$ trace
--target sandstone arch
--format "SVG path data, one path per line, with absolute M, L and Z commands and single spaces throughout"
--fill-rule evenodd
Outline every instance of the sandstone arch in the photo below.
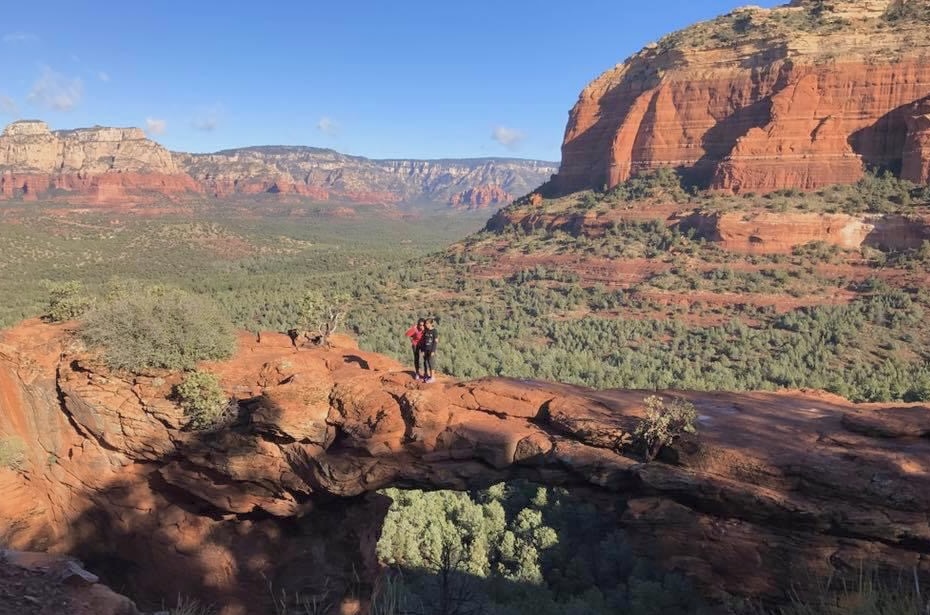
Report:
M 130 577 L 137 592 L 199 592 L 226 601 L 228 613 L 244 613 L 264 589 L 262 575 L 281 567 L 321 570 L 327 553 L 358 558 L 344 565 L 375 565 L 369 560 L 386 504 L 369 492 L 387 485 L 463 489 L 518 476 L 549 484 L 573 485 L 623 500 L 622 524 L 630 529 L 636 547 L 712 590 L 775 596 L 790 583 L 807 583 L 833 566 L 857 567 L 862 560 L 930 573 L 930 409 L 914 404 L 855 406 L 840 398 L 816 392 L 748 393 L 679 393 L 693 401 L 701 414 L 700 438 L 682 443 L 674 457 L 646 465 L 620 447 L 640 412 L 644 391 L 596 391 L 550 383 L 496 379 L 417 386 L 396 362 L 350 346 L 295 352 L 284 335 L 242 336 L 236 358 L 208 366 L 242 402 L 246 421 L 232 429 L 205 435 L 182 432 L 180 409 L 166 398 L 172 375 L 125 378 L 105 372 L 83 353 L 70 349 L 65 327 L 30 322 L 0 334 L 0 432 L 16 434 L 30 445 L 26 475 L 0 470 L 0 541 L 17 548 L 112 555 L 118 572 L 134 562 L 141 572 Z

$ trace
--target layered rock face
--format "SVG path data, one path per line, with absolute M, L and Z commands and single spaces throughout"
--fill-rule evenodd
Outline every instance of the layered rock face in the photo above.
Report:
M 926 241 L 930 240 L 930 221 L 925 217 L 910 217 L 899 215 L 863 215 L 800 213 L 785 214 L 768 212 L 704 214 L 696 213 L 685 217 L 676 223 L 683 229 L 695 228 L 701 236 L 729 251 L 762 254 L 789 254 L 796 248 L 816 242 L 821 242 L 847 250 L 854 250 L 867 246 L 885 251 L 900 251 L 917 249 Z
M 267 581 L 290 590 L 318 582 L 338 583 L 338 570 L 375 571 L 373 551 L 386 504 L 365 494 L 388 485 L 464 489 L 516 477 L 612 494 L 625 502 L 619 523 L 627 528 L 637 550 L 695 579 L 706 591 L 768 597 L 812 587 L 834 567 L 856 571 L 863 562 L 930 575 L 930 524 L 930 408 L 914 404 L 854 405 L 838 397 L 813 393 L 671 393 L 691 400 L 699 412 L 699 430 L 651 463 L 642 463 L 629 447 L 630 435 L 643 411 L 644 391 L 597 391 L 552 383 L 498 379 L 420 385 L 395 361 L 362 351 L 341 339 L 334 348 L 294 350 L 285 336 L 263 333 L 261 344 L 244 335 L 234 360 L 201 366 L 219 375 L 227 391 L 239 400 L 239 421 L 214 433 L 183 431 L 184 415 L 169 396 L 178 374 L 127 377 L 107 372 L 70 340 L 63 329 L 30 321 L 0 335 L 0 432 L 27 443 L 19 473 L 0 467 L 0 541 L 10 546 L 73 552 L 119 577 L 131 596 L 199 595 L 233 613 L 267 612 Z
M 310 147 L 256 147 L 205 154 L 172 153 L 146 137 L 141 129 L 100 127 L 53 132 L 41 121 L 19 121 L 8 126 L 0 137 L 0 199 L 20 198 L 31 200 L 65 195 L 94 203 L 133 203 L 145 195 L 176 197 L 203 194 L 214 197 L 260 194 L 303 197 L 317 201 L 335 201 L 374 204 L 408 203 L 483 206 L 508 203 L 512 195 L 526 194 L 555 174 L 558 165 L 541 161 L 508 159 L 418 160 L 373 160 Z
M 602 237 L 611 225 L 627 222 L 655 221 L 685 233 L 694 230 L 697 236 L 713 243 L 722 249 L 739 253 L 772 254 L 788 254 L 797 248 L 816 242 L 833 245 L 845 250 L 858 250 L 864 246 L 890 252 L 912 250 L 921 247 L 924 241 L 930 241 L 930 217 L 925 213 L 903 214 L 860 214 L 792 212 L 778 213 L 759 208 L 731 211 L 708 211 L 700 208 L 684 209 L 672 204 L 655 204 L 630 210 L 622 209 L 589 210 L 581 212 L 549 211 L 528 199 L 522 207 L 505 208 L 490 218 L 485 227 L 490 232 L 501 233 L 514 225 L 529 233 L 544 230 L 551 233 L 559 231 L 575 236 Z
M 494 203 L 505 203 L 504 195 L 525 194 L 550 178 L 557 170 L 557 165 L 541 161 L 497 159 L 452 160 L 376 160 L 346 155 L 330 150 L 305 147 L 256 147 L 224 151 L 213 154 L 175 154 L 176 162 L 206 188 L 208 192 L 217 196 L 271 192 L 308 195 L 320 198 L 336 198 L 363 203 L 446 203 L 467 192 L 476 190 L 480 193 L 489 186 L 496 186 L 501 192 L 491 195 L 497 199 Z
M 788 6 L 770 10 L 748 7 L 668 36 L 600 76 L 584 89 L 570 114 L 562 149 L 562 166 L 551 187 L 557 193 L 614 186 L 637 172 L 663 166 L 679 167 L 687 179 L 700 186 L 736 192 L 761 192 L 786 188 L 811 189 L 859 180 L 867 167 L 888 168 L 915 182 L 928 181 L 927 107 L 916 105 L 930 94 L 930 67 L 927 43 L 928 24 L 903 12 L 900 0 L 825 0 L 798 0 Z
M 170 195 L 199 191 L 199 186 L 176 165 L 170 153 L 165 148 L 146 138 L 142 130 L 135 128 L 93 128 L 52 132 L 43 121 L 22 121 L 8 125 L 0 137 L 0 197 L 22 196 L 34 200 L 52 190 L 61 190 L 89 195 L 94 200 L 102 202 L 119 200 L 129 193 L 149 191 Z

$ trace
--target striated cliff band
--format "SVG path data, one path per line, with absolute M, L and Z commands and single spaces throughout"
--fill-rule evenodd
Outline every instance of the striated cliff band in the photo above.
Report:
M 330 150 L 306 147 L 255 147 L 204 154 L 173 153 L 146 137 L 142 129 L 101 127 L 53 131 L 42 121 L 20 121 L 9 124 L 0 136 L 0 199 L 19 198 L 33 200 L 66 196 L 70 199 L 95 203 L 116 203 L 168 196 L 202 195 L 212 197 L 265 194 L 301 196 L 321 201 L 338 201 L 370 204 L 393 203 L 447 204 L 456 207 L 476 208 L 505 203 L 534 189 L 558 170 L 555 163 L 518 159 L 378 160 L 349 156 Z
M 868 168 L 888 169 L 912 181 L 925 184 L 930 177 L 930 4 L 925 0 L 795 0 L 788 5 L 770 10 L 749 6 L 667 36 L 598 77 L 583 90 L 570 115 L 563 142 L 561 169 L 549 188 L 558 195 L 589 188 L 612 187 L 640 171 L 663 166 L 677 167 L 689 181 L 699 186 L 736 192 L 763 192 L 786 188 L 814 189 L 831 184 L 856 182 Z

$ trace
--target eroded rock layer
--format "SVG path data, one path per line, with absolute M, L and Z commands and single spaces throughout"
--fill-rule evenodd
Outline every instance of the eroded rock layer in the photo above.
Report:
M 830 0 L 823 2 L 800 0 L 773 10 L 748 7 L 670 35 L 600 76 L 583 90 L 569 117 L 562 149 L 562 166 L 551 187 L 558 193 L 613 186 L 640 171 L 663 166 L 677 167 L 696 185 L 737 192 L 760 192 L 787 188 L 810 189 L 858 180 L 868 167 L 890 169 L 915 182 L 926 182 L 928 163 L 926 109 L 919 104 L 930 94 L 930 40 L 924 0 L 911 0 L 906 11 L 899 0 Z
M 606 208 L 602 210 L 570 211 L 548 211 L 538 203 L 528 202 L 522 206 L 505 208 L 490 218 L 486 226 L 489 231 L 500 233 L 511 227 L 517 227 L 528 233 L 543 231 L 550 233 L 564 232 L 574 236 L 603 237 L 613 225 L 634 222 L 654 221 L 684 233 L 695 231 L 695 237 L 704 239 L 727 251 L 739 253 L 772 254 L 789 254 L 798 248 L 815 243 L 821 243 L 847 250 L 857 250 L 866 247 L 892 252 L 917 249 L 930 239 L 930 217 L 925 210 L 916 210 L 911 214 L 859 214 L 800 212 L 796 211 L 781 213 L 757 207 L 736 211 L 715 211 L 657 203 L 633 209 Z
M 615 494 L 626 502 L 621 520 L 639 550 L 692 577 L 707 591 L 777 597 L 788 587 L 805 588 L 835 567 L 857 569 L 862 562 L 930 573 L 930 408 L 914 404 L 854 405 L 838 397 L 816 393 L 677 393 L 693 401 L 699 413 L 699 435 L 685 439 L 655 463 L 642 463 L 628 446 L 647 391 L 597 391 L 551 383 L 490 378 L 466 383 L 444 378 L 430 386 L 415 382 L 400 364 L 343 342 L 332 348 L 294 350 L 284 335 L 242 336 L 235 359 L 201 366 L 221 376 L 223 386 L 239 400 L 240 419 L 231 427 L 208 433 L 185 432 L 183 412 L 169 396 L 178 374 L 126 377 L 108 372 L 72 342 L 61 327 L 29 322 L 0 334 L 0 432 L 26 444 L 17 471 L 0 467 L 0 541 L 12 547 L 72 552 L 118 577 L 131 596 L 197 594 L 223 606 L 225 613 L 261 612 L 268 578 L 281 583 L 289 571 L 338 579 L 338 568 L 376 569 L 372 553 L 386 505 L 369 493 L 387 485 L 466 489 L 516 477 Z

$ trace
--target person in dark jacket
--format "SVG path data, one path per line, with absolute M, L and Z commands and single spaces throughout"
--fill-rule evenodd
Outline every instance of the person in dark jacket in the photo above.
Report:
M 426 320 L 421 318 L 417 322 L 406 331 L 405 336 L 410 337 L 414 359 L 415 373 L 414 380 L 421 380 L 420 371 L 420 362 L 421 352 L 419 347 L 419 343 L 425 328 Z
M 433 319 L 427 319 L 425 325 L 425 327 L 419 341 L 419 347 L 422 354 L 423 364 L 424 382 L 429 383 L 434 382 L 433 373 L 433 357 L 436 352 L 438 343 L 438 333 Z

